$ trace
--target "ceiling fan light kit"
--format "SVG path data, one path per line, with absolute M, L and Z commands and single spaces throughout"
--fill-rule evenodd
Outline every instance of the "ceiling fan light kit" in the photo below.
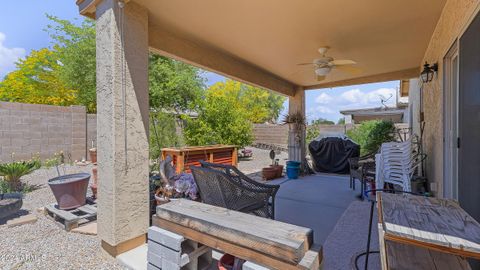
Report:
M 315 69 L 315 74 L 318 76 L 325 76 L 330 72 L 332 68 L 330 67 L 320 67 Z
M 333 58 L 325 55 L 329 48 L 330 47 L 321 47 L 317 50 L 321 55 L 321 57 L 313 60 L 311 63 L 303 63 L 298 65 L 314 65 L 314 71 L 317 77 L 317 80 L 324 80 L 326 75 L 330 73 L 333 68 L 338 68 L 344 71 L 348 72 L 354 68 L 350 67 L 347 70 L 347 66 L 354 65 L 357 63 L 352 60 L 336 60 Z

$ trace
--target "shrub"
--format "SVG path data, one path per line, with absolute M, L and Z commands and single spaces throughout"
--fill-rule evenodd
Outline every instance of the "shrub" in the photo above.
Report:
M 378 150 L 382 143 L 394 140 L 395 134 L 395 127 L 394 123 L 390 121 L 380 120 L 373 120 L 369 121 L 365 121 L 357 127 L 346 132 L 349 138 L 350 138 L 361 146 L 361 156 Z
M 10 187 L 9 189 L 13 192 L 22 191 L 22 186 L 20 178 L 25 175 L 29 174 L 38 168 L 36 162 L 26 161 L 19 161 L 10 163 L 0 164 L 0 176 L 3 176 L 5 182 L 7 182 Z

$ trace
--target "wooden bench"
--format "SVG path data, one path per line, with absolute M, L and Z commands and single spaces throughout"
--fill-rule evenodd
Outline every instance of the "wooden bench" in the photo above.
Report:
M 379 216 L 379 226 L 380 248 L 383 269 L 471 269 L 466 259 L 468 257 L 480 259 L 480 224 L 463 210 L 455 201 L 402 194 L 377 193 Z
M 256 263 L 272 269 L 306 269 L 310 270 L 319 269 L 322 259 L 322 248 L 318 246 L 312 247 L 313 233 L 311 229 L 259 217 L 197 202 L 181 199 L 157 207 L 157 213 L 153 218 L 153 225 L 180 235 L 186 238 L 233 255 L 242 259 Z

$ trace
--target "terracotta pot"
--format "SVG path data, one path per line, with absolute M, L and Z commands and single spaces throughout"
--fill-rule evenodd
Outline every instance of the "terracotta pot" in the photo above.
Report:
M 284 166 L 282 165 L 271 165 L 271 167 L 276 169 L 276 178 L 278 178 L 282 177 L 283 171 Z
M 47 181 L 56 199 L 58 204 L 58 208 L 63 210 L 76 208 L 86 204 L 86 196 L 89 180 L 91 175 L 87 173 L 80 173 L 76 174 L 65 175 L 53 178 Z
M 243 266 L 244 261 L 237 258 L 232 255 L 225 253 L 220 259 L 217 264 L 218 269 L 221 270 L 238 270 L 242 269 L 242 264 Z
M 89 148 L 90 159 L 92 163 L 97 163 L 97 149 L 95 148 L 91 148 L 90 150 Z
M 97 197 L 97 192 L 98 188 L 96 184 L 91 184 L 90 187 L 93 195 L 93 199 L 96 199 Z
M 271 180 L 276 178 L 277 176 L 277 168 L 271 167 L 267 167 L 262 169 L 262 178 L 265 180 Z

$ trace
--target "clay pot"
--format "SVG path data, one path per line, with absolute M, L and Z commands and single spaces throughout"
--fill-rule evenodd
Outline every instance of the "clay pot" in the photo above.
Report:
M 232 255 L 225 253 L 220 259 L 217 264 L 218 269 L 221 270 L 241 270 L 243 265 L 244 261 L 237 258 Z
M 95 165 L 92 169 L 93 182 L 90 186 L 91 189 L 93 194 L 93 198 L 96 199 L 97 197 L 97 193 L 98 175 L 98 167 L 96 166 Z
M 277 177 L 277 173 L 278 169 L 273 167 L 266 167 L 262 169 L 262 178 L 265 180 L 271 180 L 276 178 Z
M 81 206 L 86 204 L 86 196 L 89 180 L 91 175 L 87 173 L 80 173 L 76 174 L 73 174 L 56 177 L 47 181 L 56 199 L 58 204 L 58 208 L 62 210 L 69 209 L 77 208 Z
M 271 168 L 275 168 L 276 170 L 276 178 L 278 178 L 282 177 L 283 171 L 284 166 L 282 165 L 271 165 Z
M 97 149 L 95 148 L 91 148 L 90 150 L 89 148 L 90 159 L 92 163 L 97 163 Z

